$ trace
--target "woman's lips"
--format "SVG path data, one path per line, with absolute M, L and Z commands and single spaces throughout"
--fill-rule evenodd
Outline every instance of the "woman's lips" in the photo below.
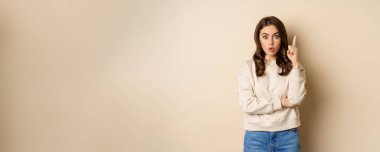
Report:
M 274 52 L 274 48 L 270 47 L 272 48 L 268 48 L 268 49 L 270 52 Z

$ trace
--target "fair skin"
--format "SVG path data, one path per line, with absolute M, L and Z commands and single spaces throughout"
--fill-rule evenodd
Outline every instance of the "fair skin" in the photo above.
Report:
M 263 49 L 266 55 L 265 58 L 268 62 L 276 60 L 276 55 L 280 47 L 281 41 L 281 39 L 279 33 L 277 29 L 274 25 L 269 25 L 271 26 L 265 26 L 260 32 L 260 42 Z
M 259 36 L 261 45 L 266 55 L 265 58 L 268 62 L 275 61 L 276 59 L 276 55 L 278 52 L 280 48 L 281 44 L 281 38 L 277 29 L 274 25 L 269 25 L 262 28 Z M 293 41 L 292 45 L 289 45 L 288 48 L 287 55 L 288 57 L 291 61 L 294 69 L 298 69 L 299 67 L 298 55 L 298 51 L 295 45 L 296 45 L 296 37 L 295 35 Z M 282 107 L 287 108 L 291 108 L 297 106 L 289 102 L 289 100 L 287 96 L 281 98 L 281 101 Z

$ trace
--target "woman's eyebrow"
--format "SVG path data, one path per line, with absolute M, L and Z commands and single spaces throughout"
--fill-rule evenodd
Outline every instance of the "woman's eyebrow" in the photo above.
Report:
M 272 35 L 279 34 L 279 32 L 275 32 L 277 33 L 273 33 Z M 264 35 L 270 35 L 267 33 L 261 33 Z

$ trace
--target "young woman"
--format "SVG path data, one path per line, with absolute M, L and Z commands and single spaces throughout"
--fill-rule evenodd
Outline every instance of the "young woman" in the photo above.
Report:
M 245 123 L 244 152 L 300 152 L 300 145 L 297 126 L 300 126 L 299 111 L 298 107 L 303 100 L 306 93 L 305 84 L 306 80 L 304 68 L 300 64 L 298 58 L 298 51 L 295 45 L 296 37 L 293 40 L 293 44 L 288 46 L 287 35 L 284 25 L 279 19 L 273 16 L 269 16 L 261 19 L 257 25 L 255 31 L 254 38 L 256 45 L 256 51 L 251 59 L 243 63 L 238 72 L 238 88 L 239 102 L 242 109 L 245 114 Z

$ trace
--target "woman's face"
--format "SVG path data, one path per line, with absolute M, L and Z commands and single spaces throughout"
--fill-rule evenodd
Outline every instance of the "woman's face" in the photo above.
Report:
M 262 28 L 259 35 L 259 39 L 262 47 L 267 57 L 268 56 L 275 56 L 277 53 L 279 49 L 281 44 L 281 40 L 280 35 L 277 29 L 274 25 L 270 25 Z

